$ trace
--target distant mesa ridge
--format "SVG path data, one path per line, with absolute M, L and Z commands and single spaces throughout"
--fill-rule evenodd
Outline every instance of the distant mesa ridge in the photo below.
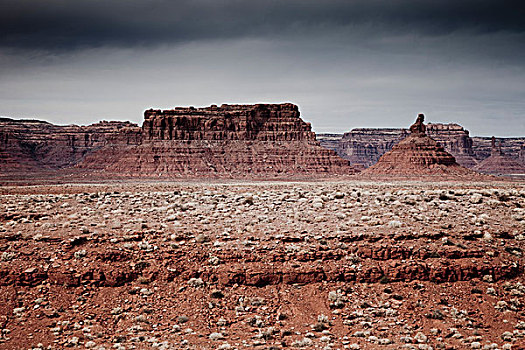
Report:
M 0 163 L 2 172 L 53 170 L 73 167 L 80 171 L 96 171 L 102 173 L 129 176 L 225 176 L 269 175 L 352 174 L 357 171 L 334 152 L 321 147 L 311 129 L 311 125 L 301 119 L 298 107 L 290 103 L 277 104 L 235 105 L 210 106 L 205 108 L 179 107 L 169 110 L 145 110 L 143 127 L 127 122 L 103 122 L 87 126 L 58 126 L 43 122 L 0 120 Z
M 142 126 L 130 122 L 104 121 L 86 126 L 69 125 L 61 126 L 38 120 L 17 120 L 0 117 L 0 173 L 52 171 L 63 169 L 71 169 L 129 176 L 234 176 L 294 174 L 352 174 L 378 163 L 379 158 L 411 134 L 409 129 L 384 128 L 380 129 L 357 128 L 345 134 L 327 134 L 315 135 L 310 124 L 302 120 L 297 106 L 290 103 L 277 104 L 231 105 L 213 105 L 205 108 L 181 107 L 166 110 L 146 109 Z M 523 174 L 525 161 L 525 138 L 496 139 L 497 151 L 488 137 L 470 137 L 469 131 L 457 124 L 427 124 L 418 132 L 429 136 L 456 160 L 457 164 L 482 172 L 500 174 Z M 428 141 L 429 152 L 439 152 Z M 441 157 L 439 162 L 446 162 L 447 157 Z
M 34 120 L 15 120 L 8 118 L 0 118 L 0 172 L 7 173 L 25 172 L 30 171 L 34 172 L 60 169 L 70 167 L 78 163 L 90 152 L 110 144 L 140 144 L 140 129 L 137 125 L 130 122 L 104 121 L 87 126 L 79 126 L 75 125 L 59 126 L 44 121 Z
M 323 146 L 334 150 L 342 157 L 349 160 L 353 166 L 366 168 L 376 163 L 383 154 L 392 149 L 394 145 L 398 143 L 409 135 L 409 129 L 393 128 L 356 128 L 344 134 L 317 134 L 317 138 Z M 491 155 L 491 138 L 485 137 L 470 137 L 469 131 L 457 124 L 427 123 L 425 132 L 440 144 L 444 149 L 455 157 L 457 163 L 468 168 L 473 168 L 479 163 Z M 525 164 L 525 137 L 520 138 L 500 138 L 496 140 L 501 143 L 501 150 L 507 157 L 519 163 Z M 511 169 L 500 168 L 498 173 L 510 173 Z
M 525 165 L 518 160 L 513 159 L 504 154 L 501 147 L 501 141 L 497 144 L 495 137 L 492 137 L 491 142 L 491 155 L 487 158 L 482 161 L 473 168 L 475 170 L 483 173 L 494 174 L 502 173 L 515 174 L 525 174 Z M 522 149 L 524 148 L 522 145 Z

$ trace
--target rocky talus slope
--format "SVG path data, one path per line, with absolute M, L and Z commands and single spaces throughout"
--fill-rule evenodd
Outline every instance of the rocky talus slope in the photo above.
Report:
M 524 184 L 398 183 L 344 183 L 174 184 L 147 184 L 35 186 L 0 189 L 0 349 L 62 349 L 67 348 L 114 349 L 273 349 L 290 348 L 323 349 L 523 349 L 525 332 L 523 259 L 525 220 L 525 189 Z
M 108 146 L 90 154 L 77 166 L 81 168 L 101 170 L 106 173 L 134 176 L 238 176 L 313 174 L 351 174 L 356 172 L 347 161 L 337 156 L 335 152 L 324 148 L 317 142 L 309 124 L 302 120 L 297 106 L 289 104 L 230 105 L 214 106 L 203 108 L 176 108 L 172 110 L 149 110 L 145 112 L 145 118 L 142 128 L 142 143 L 137 146 Z

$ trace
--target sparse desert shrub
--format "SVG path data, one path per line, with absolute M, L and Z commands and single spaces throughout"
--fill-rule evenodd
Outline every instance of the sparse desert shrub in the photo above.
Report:
M 311 339 L 305 337 L 305 338 L 296 341 L 292 343 L 292 346 L 300 348 L 312 346 L 313 342 Z

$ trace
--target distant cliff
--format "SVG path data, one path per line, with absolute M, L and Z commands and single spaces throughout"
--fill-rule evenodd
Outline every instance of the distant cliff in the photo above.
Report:
M 520 138 L 496 138 L 496 142 L 501 146 L 502 153 L 513 159 L 520 160 L 525 160 L 524 158 L 520 159 L 520 153 L 525 145 L 525 136 Z M 473 137 L 473 150 L 476 158 L 480 160 L 484 160 L 490 156 L 492 151 L 491 142 L 491 137 Z
M 140 143 L 141 137 L 141 128 L 131 122 L 104 121 L 87 126 L 79 126 L 75 125 L 61 126 L 38 120 L 15 120 L 7 118 L 0 118 L 0 171 L 5 172 L 14 172 L 24 170 L 36 170 L 40 169 L 53 170 L 71 166 L 79 162 L 88 153 L 103 146 L 113 144 L 120 144 L 127 145 Z
M 349 132 L 344 134 L 337 148 L 337 153 L 344 158 L 349 160 L 353 164 L 359 164 L 364 167 L 368 167 L 376 163 L 380 157 L 408 135 L 408 129 L 378 129 L 356 128 Z
M 318 134 L 317 138 L 324 147 L 335 150 L 342 157 L 351 161 L 352 165 L 368 167 L 376 163 L 381 156 L 402 140 L 408 136 L 408 130 L 399 128 L 356 128 L 344 134 Z M 491 153 L 491 137 L 470 137 L 469 131 L 457 124 L 434 124 L 428 123 L 426 133 L 434 139 L 456 158 L 458 163 L 466 167 L 472 168 L 481 161 L 489 157 Z M 497 138 L 501 143 L 502 152 L 512 159 L 525 162 L 525 138 Z

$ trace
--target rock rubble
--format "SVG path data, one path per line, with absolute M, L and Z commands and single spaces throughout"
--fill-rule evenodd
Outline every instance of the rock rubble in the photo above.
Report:
M 3 188 L 0 207 L 0 348 L 45 349 L 79 348 L 106 349 L 152 348 L 169 349 L 219 348 L 224 349 L 260 348 L 419 349 L 519 349 L 525 334 L 523 322 L 525 215 L 525 187 L 517 183 L 433 183 L 407 182 L 393 183 L 327 182 L 196 184 L 192 183 L 134 183 L 90 185 L 35 186 Z

